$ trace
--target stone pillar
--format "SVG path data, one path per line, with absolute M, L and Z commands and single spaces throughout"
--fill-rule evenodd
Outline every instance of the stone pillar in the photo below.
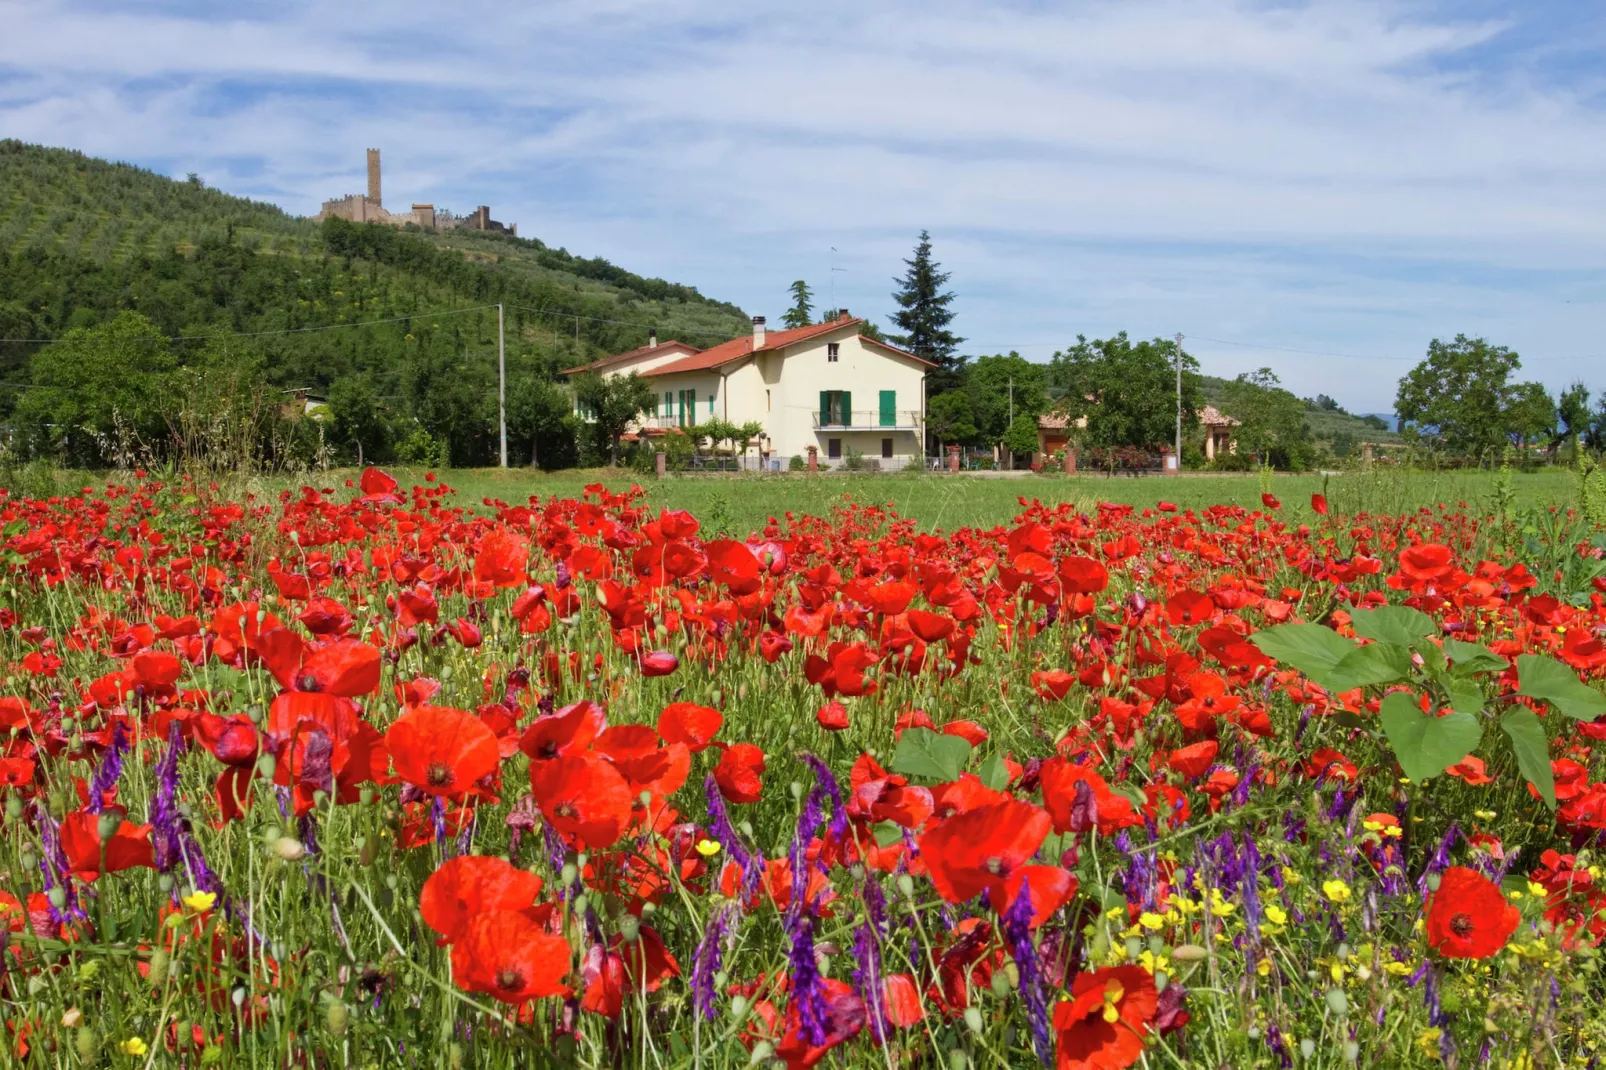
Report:
M 818 447 L 813 445 L 807 446 L 807 470 L 810 474 L 814 474 L 818 472 Z
M 958 473 L 960 466 L 961 447 L 955 445 L 947 446 L 947 468 L 950 473 Z
M 1076 449 L 1067 446 L 1065 453 L 1065 473 L 1068 475 L 1075 475 L 1077 471 L 1077 464 Z
M 1373 462 L 1373 446 L 1370 442 L 1362 444 L 1362 461 L 1364 466 L 1370 467 Z
M 655 473 L 657 478 L 662 479 L 666 473 L 666 455 L 664 451 L 660 450 L 655 452 Z

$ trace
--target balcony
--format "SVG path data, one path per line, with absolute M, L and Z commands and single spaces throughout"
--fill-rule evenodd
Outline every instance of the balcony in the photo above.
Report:
M 841 431 L 898 431 L 921 432 L 921 414 L 919 410 L 896 410 L 890 414 L 891 421 L 885 420 L 880 409 L 865 409 L 848 412 L 832 411 L 826 421 L 821 421 L 821 412 L 813 412 L 813 425 L 816 430 Z

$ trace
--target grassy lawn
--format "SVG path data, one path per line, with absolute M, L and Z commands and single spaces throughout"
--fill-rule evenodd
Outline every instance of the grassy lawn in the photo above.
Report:
M 517 503 L 530 497 L 579 496 L 587 484 L 600 482 L 617 491 L 639 482 L 654 507 L 683 508 L 702 518 L 720 517 L 729 528 L 743 532 L 787 511 L 823 516 L 846 497 L 867 504 L 887 505 L 901 515 L 915 519 L 924 531 L 1005 525 L 1019 512 L 1021 498 L 1049 503 L 1071 501 L 1088 510 L 1101 501 L 1129 503 L 1142 508 L 1167 500 L 1187 509 L 1219 504 L 1260 505 L 1261 483 L 1259 475 L 1188 475 L 1181 477 L 1030 476 L 1022 478 L 932 475 L 787 475 L 763 477 L 669 477 L 661 481 L 631 473 L 594 470 L 541 474 L 519 469 L 452 470 L 441 477 L 470 502 L 489 497 Z M 1275 475 L 1270 485 L 1292 519 L 1309 512 L 1309 495 L 1325 488 L 1333 511 L 1346 514 L 1364 511 L 1398 513 L 1440 505 L 1486 513 L 1495 511 L 1493 473 L 1341 473 L 1325 480 L 1317 475 Z M 1565 507 L 1574 500 L 1574 482 L 1570 472 L 1555 470 L 1513 475 L 1514 507 Z M 392 471 L 404 483 L 422 480 L 422 472 Z

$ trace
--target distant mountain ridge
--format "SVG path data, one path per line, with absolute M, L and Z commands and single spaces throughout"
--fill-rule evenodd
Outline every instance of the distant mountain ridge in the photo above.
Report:
M 1370 442 L 1394 442 L 1399 438 L 1394 429 L 1398 424 L 1393 414 L 1353 414 L 1345 411 L 1313 408 L 1308 405 L 1305 412 L 1305 421 L 1314 439 L 1331 447 L 1336 444 Z M 1219 408 L 1228 415 L 1232 415 L 1230 407 L 1224 404 L 1229 381 L 1219 377 L 1201 375 L 1201 389 L 1206 402 Z M 1388 424 L 1387 429 L 1380 429 L 1365 421 L 1367 415 L 1376 415 Z

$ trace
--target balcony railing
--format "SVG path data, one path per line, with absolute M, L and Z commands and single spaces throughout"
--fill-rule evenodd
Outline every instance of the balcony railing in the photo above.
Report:
M 813 412 L 813 427 L 818 430 L 896 430 L 919 431 L 921 426 L 921 413 L 917 410 L 901 410 L 885 413 L 878 409 L 865 409 L 848 412 L 834 411 L 828 414 L 827 419 L 821 420 L 821 412 Z

